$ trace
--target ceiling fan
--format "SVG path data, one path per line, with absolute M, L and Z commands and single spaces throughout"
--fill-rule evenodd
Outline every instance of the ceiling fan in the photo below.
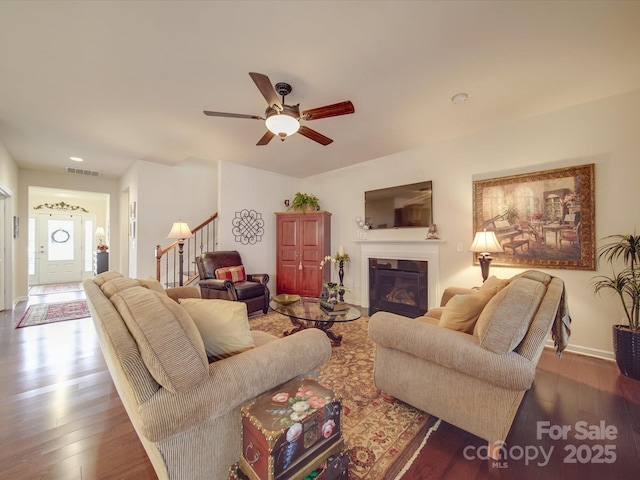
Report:
M 265 117 L 255 115 L 239 114 L 209 111 L 203 111 L 205 115 L 211 116 L 252 119 L 265 121 L 267 131 L 256 145 L 267 145 L 276 134 L 283 141 L 288 136 L 298 133 L 325 146 L 331 144 L 333 140 L 304 125 L 300 125 L 300 120 L 309 121 L 328 117 L 345 115 L 354 113 L 355 109 L 351 101 L 347 101 L 307 110 L 301 112 L 298 105 L 285 105 L 284 100 L 285 96 L 292 92 L 292 88 L 289 84 L 280 82 L 273 86 L 267 75 L 251 72 L 249 74 L 267 102 L 268 106 L 265 112 Z M 282 101 L 278 98 L 278 94 L 282 97 Z

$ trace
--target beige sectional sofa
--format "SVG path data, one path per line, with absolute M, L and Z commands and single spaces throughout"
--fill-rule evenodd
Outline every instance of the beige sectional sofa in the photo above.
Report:
M 374 379 L 376 387 L 389 396 L 394 397 L 488 441 L 493 458 L 506 438 L 525 392 L 531 387 L 539 359 L 552 327 L 560 352 L 568 339 L 570 320 L 566 306 L 563 281 L 542 272 L 531 270 L 507 280 L 500 281 L 494 278 L 479 290 L 452 288 L 446 290 L 440 307 L 430 310 L 422 317 L 412 319 L 385 312 L 377 312 L 370 319 L 369 334 L 376 345 Z M 465 303 L 468 315 L 463 320 L 459 306 Z
M 229 467 L 239 459 L 241 451 L 241 405 L 260 394 L 298 377 L 312 373 L 331 358 L 331 345 L 321 330 L 312 329 L 281 339 L 263 332 L 251 332 L 255 347 L 209 364 L 203 342 L 193 321 L 183 307 L 174 300 L 181 297 L 199 297 L 199 291 L 194 287 L 163 290 L 157 282 L 129 279 L 116 272 L 107 272 L 83 283 L 101 347 L 115 386 L 137 433 L 160 479 L 207 480 L 228 478 Z

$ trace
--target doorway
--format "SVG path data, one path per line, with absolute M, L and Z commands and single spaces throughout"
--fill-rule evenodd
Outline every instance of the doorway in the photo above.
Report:
M 4 272 L 6 263 L 5 258 L 6 257 L 5 250 L 5 208 L 6 204 L 4 195 L 1 186 L 0 189 L 0 311 L 5 309 L 5 274 Z
M 33 269 L 30 268 L 29 284 L 44 284 L 78 282 L 93 272 L 93 233 L 95 229 L 95 215 L 86 214 L 40 213 L 30 223 L 29 236 L 34 242 L 29 242 L 32 246 L 33 262 Z

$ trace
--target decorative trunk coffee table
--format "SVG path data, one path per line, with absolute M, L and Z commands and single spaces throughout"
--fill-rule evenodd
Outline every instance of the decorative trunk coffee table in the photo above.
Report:
M 349 322 L 361 318 L 361 312 L 355 307 L 348 305 L 343 310 L 331 311 L 321 307 L 319 298 L 312 298 L 302 297 L 299 301 L 289 305 L 282 305 L 272 300 L 269 307 L 274 311 L 286 316 L 288 316 L 294 328 L 283 333 L 286 336 L 308 328 L 315 328 L 323 330 L 334 346 L 341 345 L 342 335 L 337 334 L 331 330 L 335 323 Z

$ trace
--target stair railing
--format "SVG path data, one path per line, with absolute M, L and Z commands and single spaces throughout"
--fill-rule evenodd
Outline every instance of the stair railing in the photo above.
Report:
M 199 276 L 195 262 L 196 256 L 204 252 L 214 251 L 216 238 L 216 220 L 219 214 L 215 213 L 201 224 L 192 229 L 193 236 L 184 240 L 183 251 L 183 285 L 189 285 L 195 282 Z M 180 268 L 179 241 L 177 240 L 164 249 L 159 245 L 156 246 L 155 253 L 157 265 L 156 272 L 156 279 L 167 288 L 180 285 Z

